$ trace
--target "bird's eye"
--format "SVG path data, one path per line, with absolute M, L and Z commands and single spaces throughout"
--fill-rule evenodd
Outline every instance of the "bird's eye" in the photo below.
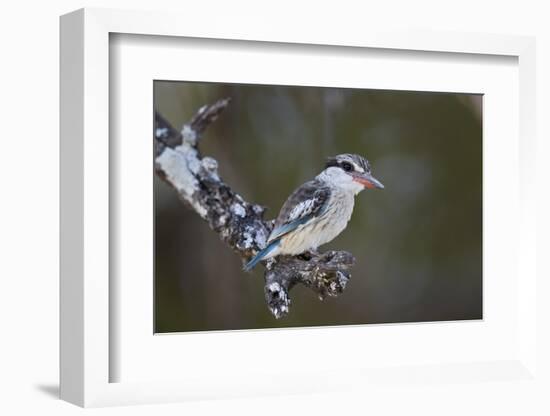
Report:
M 353 170 L 353 165 L 351 163 L 347 162 L 343 162 L 342 165 L 342 169 L 347 172 L 349 172 Z

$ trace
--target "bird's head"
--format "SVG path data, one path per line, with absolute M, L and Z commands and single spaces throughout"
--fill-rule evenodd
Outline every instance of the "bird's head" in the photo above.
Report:
M 384 189 L 383 184 L 372 176 L 370 164 L 366 158 L 356 154 L 341 154 L 336 156 L 328 158 L 325 169 L 319 176 L 320 179 L 339 187 L 357 193 L 366 188 L 371 189 Z

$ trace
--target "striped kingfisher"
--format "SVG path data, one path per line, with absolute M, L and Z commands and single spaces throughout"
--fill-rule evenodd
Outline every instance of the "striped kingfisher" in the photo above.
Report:
M 371 166 L 367 159 L 355 154 L 341 154 L 328 159 L 324 170 L 312 180 L 305 183 L 298 188 L 291 194 L 283 205 L 277 218 L 273 229 L 267 240 L 265 248 L 256 254 L 243 268 L 247 271 L 251 270 L 258 262 L 282 255 L 297 255 L 310 250 L 314 251 L 320 246 L 331 241 L 345 229 L 353 211 L 355 195 L 364 189 L 385 188 L 381 183 L 371 175 Z

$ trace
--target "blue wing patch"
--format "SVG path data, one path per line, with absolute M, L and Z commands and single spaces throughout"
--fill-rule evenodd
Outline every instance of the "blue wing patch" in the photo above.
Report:
M 268 241 L 273 241 L 290 232 L 294 230 L 300 226 L 308 222 L 313 216 L 305 216 L 305 217 L 289 222 L 280 226 L 281 227 L 274 228 L 270 236 Z

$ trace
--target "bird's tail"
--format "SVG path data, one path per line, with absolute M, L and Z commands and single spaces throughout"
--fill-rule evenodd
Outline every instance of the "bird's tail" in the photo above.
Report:
M 253 268 L 263 259 L 279 246 L 280 242 L 280 240 L 275 240 L 269 244 L 262 250 L 255 255 L 244 267 L 244 271 L 249 271 Z

